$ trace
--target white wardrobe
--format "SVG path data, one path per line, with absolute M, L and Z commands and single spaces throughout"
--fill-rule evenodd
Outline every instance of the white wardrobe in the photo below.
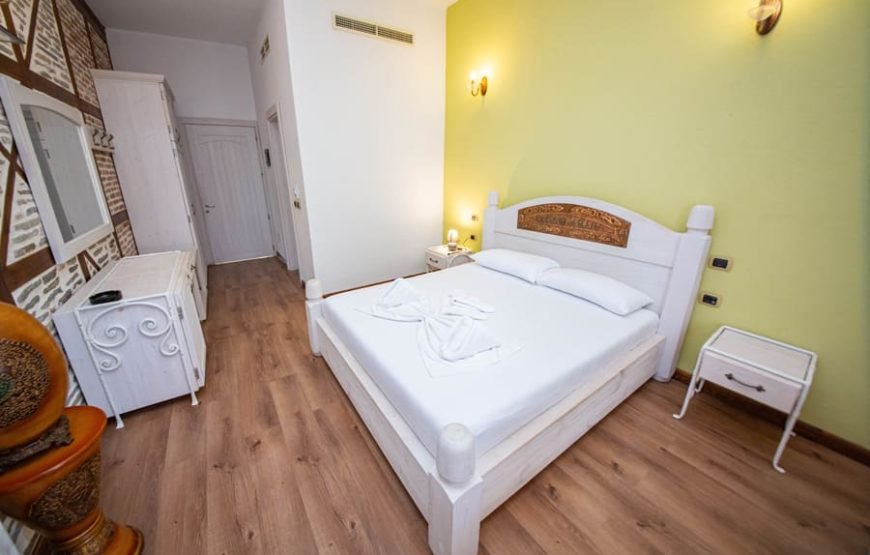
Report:
M 129 217 L 140 253 L 145 254 L 172 251 L 195 251 L 197 271 L 204 317 L 207 296 L 207 239 L 200 229 L 196 211 L 199 202 L 182 146 L 180 133 L 173 107 L 173 97 L 165 77 L 161 75 L 116 71 L 92 70 L 107 132 L 114 135 L 114 159 Z

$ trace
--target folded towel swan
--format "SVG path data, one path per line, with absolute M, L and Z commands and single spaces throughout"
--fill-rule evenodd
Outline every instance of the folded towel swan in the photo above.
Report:
M 424 294 L 400 277 L 391 284 L 373 307 L 358 309 L 363 312 L 379 318 L 406 323 L 418 322 L 422 324 L 418 334 L 418 343 L 424 363 L 431 376 L 437 377 L 461 373 L 496 362 L 519 349 L 505 345 L 482 324 L 496 310 L 491 306 L 470 295 L 460 292 L 455 292 L 445 296 L 441 303 L 434 303 Z

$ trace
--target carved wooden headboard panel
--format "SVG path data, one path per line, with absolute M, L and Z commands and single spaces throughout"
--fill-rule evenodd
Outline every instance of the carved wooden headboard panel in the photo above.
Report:
M 517 228 L 537 232 L 594 242 L 623 248 L 627 247 L 631 226 L 631 222 L 601 210 L 577 204 L 553 203 L 532 206 L 520 209 L 517 215 Z

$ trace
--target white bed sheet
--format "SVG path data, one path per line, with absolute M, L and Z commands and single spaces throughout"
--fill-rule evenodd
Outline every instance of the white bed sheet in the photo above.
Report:
M 417 324 L 396 322 L 373 317 L 357 309 L 373 305 L 388 285 L 375 286 L 330 297 L 323 303 L 323 317 L 434 457 L 440 431 L 447 423 L 460 422 L 474 432 L 478 456 L 483 454 L 519 429 L 539 414 L 606 369 L 609 361 L 654 335 L 658 325 L 658 314 L 649 310 L 640 310 L 626 317 L 618 316 L 582 299 L 473 264 L 466 264 L 446 270 L 411 278 L 412 285 L 435 298 L 459 289 L 496 308 L 485 325 L 504 341 L 519 345 L 520 350 L 501 362 L 463 374 L 434 378 L 426 370 L 417 345 Z

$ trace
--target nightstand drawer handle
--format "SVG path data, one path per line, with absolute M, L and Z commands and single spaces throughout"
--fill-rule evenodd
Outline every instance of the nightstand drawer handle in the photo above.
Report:
M 753 385 L 742 381 L 735 377 L 733 373 L 726 373 L 725 376 L 728 380 L 736 381 L 739 385 L 757 390 L 759 392 L 764 392 L 765 390 L 764 386 L 760 385 Z

